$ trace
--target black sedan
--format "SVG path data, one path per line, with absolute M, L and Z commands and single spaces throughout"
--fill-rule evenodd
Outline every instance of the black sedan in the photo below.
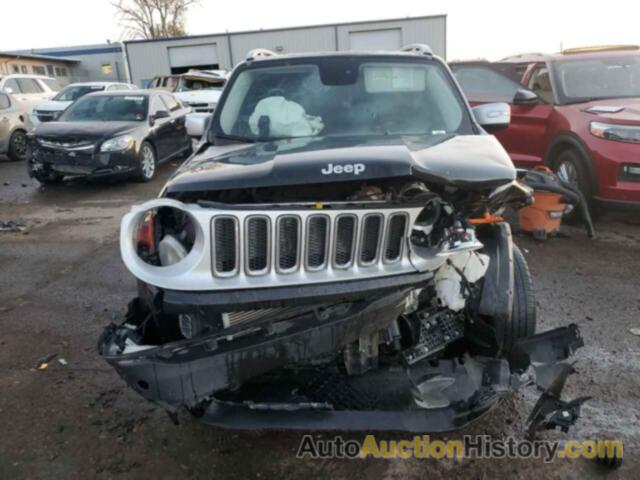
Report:
M 126 174 L 135 176 L 139 181 L 149 181 L 154 177 L 157 164 L 180 155 L 187 154 L 191 151 L 191 141 L 185 128 L 185 116 L 190 110 L 168 93 L 146 90 L 135 91 L 104 92 L 87 95 L 68 108 L 56 122 L 49 122 L 38 125 L 29 139 L 28 166 L 30 176 L 45 184 L 60 182 L 66 176 L 76 176 L 91 177 Z

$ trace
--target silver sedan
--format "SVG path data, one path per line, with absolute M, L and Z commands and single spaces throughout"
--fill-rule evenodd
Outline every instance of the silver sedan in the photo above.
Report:
M 29 117 L 21 104 L 8 94 L 0 93 L 0 155 L 7 154 L 10 159 L 15 160 L 25 160 L 27 151 L 27 141 L 26 134 L 31 128 Z

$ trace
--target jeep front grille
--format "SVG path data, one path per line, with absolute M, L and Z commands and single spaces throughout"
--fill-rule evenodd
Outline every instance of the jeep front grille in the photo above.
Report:
M 360 256 L 360 262 L 364 265 L 368 265 L 376 261 L 379 255 L 381 235 L 382 233 L 382 216 L 379 214 L 373 214 L 365 217 L 363 225 L 361 245 Z M 393 221 L 390 226 L 390 230 L 394 228 Z
M 396 215 L 390 219 L 390 226 L 387 232 L 387 238 L 385 244 L 385 261 L 390 262 L 398 261 L 402 253 L 403 243 L 406 232 L 406 216 Z
M 327 203 L 316 209 L 314 204 L 227 205 L 215 203 L 186 204 L 170 198 L 159 198 L 135 207 L 123 218 L 121 232 L 121 254 L 128 269 L 140 280 L 160 288 L 181 291 L 227 291 L 291 287 L 368 280 L 377 278 L 434 271 L 446 261 L 449 249 L 445 247 L 413 248 L 408 238 L 423 206 L 390 205 L 383 202 L 367 202 L 363 206 L 347 202 Z M 164 207 L 175 208 L 190 216 L 193 221 L 193 244 L 190 252 L 178 263 L 166 266 L 149 265 L 139 257 L 136 242 L 139 226 L 149 211 Z M 463 248 L 480 249 L 482 244 L 474 240 Z
M 306 261 L 306 268 L 309 270 L 316 270 L 320 269 L 326 265 L 329 249 L 330 219 L 325 215 L 313 215 L 307 220 Z
M 373 266 L 380 262 L 388 264 L 401 261 L 406 237 L 408 214 L 402 211 L 370 212 L 363 210 L 334 214 L 300 212 L 277 214 L 273 212 L 248 216 L 243 220 L 228 213 L 212 217 L 212 251 L 214 276 L 227 277 L 240 274 L 243 269 L 247 275 L 254 276 L 266 275 L 273 271 L 282 276 L 299 271 L 317 272 L 328 269 L 344 270 L 357 266 L 365 268 Z
M 214 273 L 220 276 L 227 276 L 232 275 L 237 272 L 238 268 L 237 254 L 238 244 L 238 220 L 230 216 L 221 216 L 215 218 L 213 223 L 214 227 Z
M 246 230 L 247 238 L 245 243 L 246 247 L 246 259 L 248 272 L 256 274 L 265 273 L 269 263 L 271 245 L 270 240 L 270 229 L 269 218 L 264 216 L 254 216 L 248 218 Z
M 287 215 L 281 215 L 277 221 L 277 242 L 278 256 L 277 267 L 280 272 L 284 273 L 296 270 L 299 265 L 300 239 L 300 220 L 297 216 Z
M 348 267 L 352 262 L 355 244 L 356 228 L 356 217 L 353 215 L 343 215 L 338 218 L 336 228 L 334 263 L 336 267 L 341 268 Z

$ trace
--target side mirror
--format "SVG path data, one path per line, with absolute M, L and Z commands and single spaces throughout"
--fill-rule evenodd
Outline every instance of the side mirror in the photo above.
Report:
M 11 87 L 5 87 L 4 86 L 3 91 L 8 94 L 13 94 L 14 91 L 13 90 Z
M 153 125 L 156 121 L 160 119 L 169 118 L 170 116 L 169 112 L 165 110 L 159 110 L 150 117 L 150 124 Z
M 186 128 L 188 136 L 195 138 L 201 138 L 205 133 L 207 129 L 211 119 L 211 114 L 205 113 L 192 113 L 186 115 Z
M 472 109 L 475 119 L 487 132 L 492 133 L 506 128 L 510 125 L 511 111 L 509 104 L 505 103 L 491 103 L 477 106 Z
M 522 88 L 517 90 L 514 96 L 513 101 L 513 105 L 531 105 L 536 103 L 540 100 L 537 94 L 530 90 Z

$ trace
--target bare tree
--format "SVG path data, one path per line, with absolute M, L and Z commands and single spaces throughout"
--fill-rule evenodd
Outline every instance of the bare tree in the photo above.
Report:
M 122 24 L 125 30 L 125 35 L 130 38 L 140 38 L 149 39 L 185 35 L 185 17 L 189 8 L 201 0 L 118 0 L 112 3 L 117 10 Z

